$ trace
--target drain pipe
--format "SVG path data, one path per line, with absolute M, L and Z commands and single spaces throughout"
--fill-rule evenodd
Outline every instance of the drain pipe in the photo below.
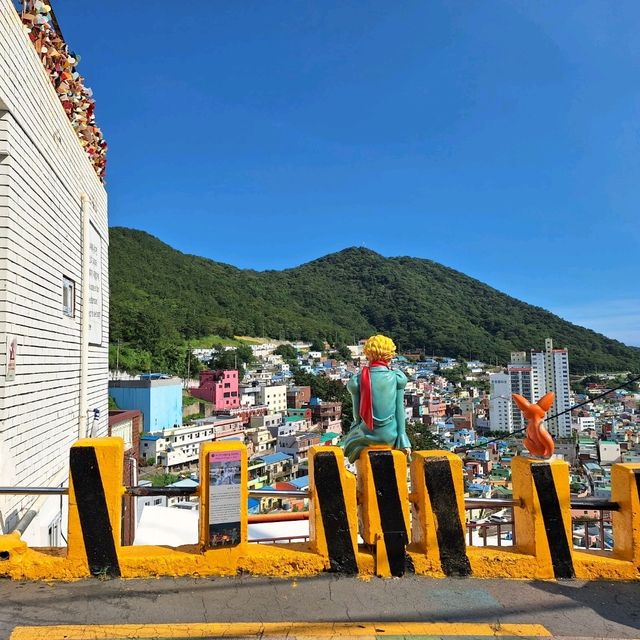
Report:
M 81 193 L 82 233 L 82 280 L 81 287 L 82 297 L 80 343 L 80 373 L 78 439 L 87 438 L 88 404 L 87 400 L 88 378 L 89 350 L 89 292 L 90 276 L 89 272 L 90 256 L 90 218 L 89 199 L 86 193 Z

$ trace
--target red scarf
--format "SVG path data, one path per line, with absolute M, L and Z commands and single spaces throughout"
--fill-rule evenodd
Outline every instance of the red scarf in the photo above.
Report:
M 370 367 L 381 366 L 388 367 L 388 362 L 384 361 L 374 361 L 367 366 L 363 367 L 360 379 L 360 402 L 359 411 L 361 417 L 369 429 L 369 430 L 373 431 L 373 413 L 371 387 L 370 372 Z

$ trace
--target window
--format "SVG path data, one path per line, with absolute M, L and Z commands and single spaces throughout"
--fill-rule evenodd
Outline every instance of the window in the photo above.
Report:
M 74 317 L 75 313 L 75 282 L 63 275 L 63 314 L 70 317 Z
M 62 514 L 58 514 L 48 528 L 49 547 L 57 547 L 61 546 L 60 543 L 62 518 Z
M 162 501 L 162 499 L 160 498 L 154 500 L 154 505 L 161 505 Z

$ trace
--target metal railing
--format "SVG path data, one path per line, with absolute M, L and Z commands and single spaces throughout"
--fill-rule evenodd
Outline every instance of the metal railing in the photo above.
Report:
M 301 542 L 306 542 L 310 539 L 308 535 L 298 535 L 294 536 L 290 536 L 267 538 L 262 538 L 249 540 L 250 543 L 263 544 L 270 544 L 279 542 L 284 543 L 290 543 L 294 541 Z
M 197 496 L 199 492 L 199 486 L 189 487 L 171 487 L 135 486 L 133 487 L 125 487 L 125 495 L 140 496 Z M 0 495 L 68 495 L 69 491 L 68 487 L 31 487 L 27 486 L 5 487 L 0 486 Z M 517 507 L 522 506 L 522 501 L 506 498 L 465 498 L 465 509 L 478 508 Z M 587 509 L 609 511 L 619 511 L 619 503 L 597 498 L 579 498 L 571 500 L 571 509 Z M 250 497 L 266 498 L 270 497 L 281 498 L 300 498 L 307 499 L 311 497 L 311 492 L 307 490 L 278 490 L 250 489 L 248 493 Z
M 511 544 L 505 546 L 510 546 L 515 545 L 515 531 L 513 518 L 509 521 L 474 523 L 476 522 L 467 522 L 466 526 L 468 537 L 468 546 L 479 546 L 474 543 L 474 532 L 479 532 L 479 536 L 483 541 L 483 546 L 489 546 L 488 539 L 493 535 L 491 529 L 495 529 L 496 542 L 499 547 L 503 546 L 503 541 L 502 535 L 504 530 L 512 535 L 508 542 Z
M 68 495 L 68 487 L 0 487 L 0 495 Z
M 181 496 L 195 496 L 199 494 L 199 487 L 170 487 L 134 486 L 136 487 L 125 487 L 125 495 L 140 496 L 166 496 L 170 497 Z M 0 487 L 0 495 L 68 495 L 69 491 L 68 487 Z M 306 498 L 310 498 L 310 492 L 302 490 L 249 490 L 250 497 L 259 497 L 264 498 L 268 497 L 283 498 L 289 497 Z
M 572 519 L 572 532 L 574 538 L 582 536 L 585 544 L 574 544 L 574 548 L 589 549 L 611 550 L 612 544 L 606 530 L 611 527 L 611 517 L 604 514 L 619 510 L 619 504 L 613 501 L 595 498 L 581 498 L 571 500 L 571 509 L 599 511 L 598 520 L 577 517 Z M 469 545 L 474 547 L 474 532 L 479 532 L 484 546 L 488 546 L 488 538 L 493 536 L 491 532 L 494 528 L 498 546 L 503 546 L 502 533 L 511 533 L 511 545 L 515 544 L 515 528 L 512 508 L 521 506 L 521 501 L 507 498 L 465 498 L 465 510 L 478 509 L 491 509 L 510 508 L 512 516 L 510 520 L 500 520 L 481 522 L 467 522 L 466 527 Z M 171 497 L 191 497 L 199 495 L 199 486 L 191 487 L 171 487 L 136 486 L 125 488 L 125 495 L 140 497 L 166 496 Z M 17 486 L 15 487 L 0 487 L 0 495 L 68 495 L 69 491 L 68 487 L 39 487 Z M 312 494 L 307 490 L 276 490 L 252 489 L 247 492 L 251 498 L 291 498 L 308 499 Z M 252 542 L 275 542 L 279 541 L 308 539 L 308 535 L 255 540 Z

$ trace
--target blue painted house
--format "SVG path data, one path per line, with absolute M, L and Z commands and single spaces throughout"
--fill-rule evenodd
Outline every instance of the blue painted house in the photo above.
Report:
M 148 377 L 136 380 L 109 381 L 109 392 L 120 409 L 137 409 L 143 412 L 143 433 L 155 432 L 178 425 L 182 425 L 182 383 L 179 378 L 159 377 Z

